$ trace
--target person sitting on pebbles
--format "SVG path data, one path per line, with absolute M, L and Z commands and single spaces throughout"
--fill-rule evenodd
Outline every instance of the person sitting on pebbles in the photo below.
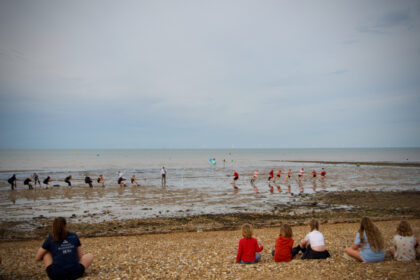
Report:
M 51 279 L 76 279 L 82 277 L 86 269 L 90 266 L 93 261 L 93 255 L 89 253 L 84 255 L 82 255 L 81 243 L 77 235 L 67 231 L 67 226 L 65 218 L 59 217 L 54 219 L 52 230 L 52 234 L 47 238 L 39 249 L 35 257 L 36 262 L 43 260 L 47 275 Z
M 252 225 L 248 224 L 244 224 L 242 227 L 242 232 L 243 238 L 239 240 L 239 245 L 236 260 L 237 263 L 248 264 L 252 264 L 256 263 L 261 259 L 261 255 L 257 253 L 263 251 L 263 245 L 257 241 L 257 239 L 252 237 L 253 233 Z
M 379 230 L 368 217 L 363 217 L 360 226 L 359 230 L 356 235 L 355 241 L 353 246 L 345 249 L 345 254 L 355 259 L 366 263 L 379 262 L 384 261 L 385 255 L 384 244 L 384 240 L 382 235 Z
M 293 248 L 293 253 L 296 254 L 300 251 L 304 252 L 303 253 L 302 259 L 325 259 L 331 256 L 326 249 L 323 234 L 319 230 L 319 222 L 315 219 L 310 221 L 309 226 L 311 232 L 306 235 L 306 236 L 297 247 Z

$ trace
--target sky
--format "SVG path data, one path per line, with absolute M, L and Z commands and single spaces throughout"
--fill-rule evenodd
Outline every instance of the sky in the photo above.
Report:
M 0 149 L 84 149 L 175 148 L 253 148 L 372 147 L 420 147 L 420 1 L 335 1 L 246 1 L 200 1 L 126 1 L 81 0 L 69 1 L 0 1 Z

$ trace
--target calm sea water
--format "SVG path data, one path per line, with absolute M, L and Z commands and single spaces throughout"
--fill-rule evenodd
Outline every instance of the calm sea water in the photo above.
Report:
M 296 203 L 295 194 L 355 189 L 383 190 L 410 189 L 420 190 L 420 167 L 412 167 L 368 165 L 316 163 L 325 161 L 340 162 L 367 162 L 420 163 L 420 148 L 377 148 L 375 149 L 239 149 L 197 150 L 0 150 L 0 221 L 19 220 L 30 220 L 34 216 L 43 215 L 49 217 L 60 215 L 68 217 L 75 213 L 77 221 L 95 221 L 162 216 L 176 216 L 200 214 L 242 212 L 262 212 L 269 211 L 275 203 Z M 50 175 L 53 179 L 52 184 L 60 187 L 30 191 L 23 187 L 23 180 L 36 171 L 42 179 Z M 283 174 L 278 183 L 283 192 L 270 194 L 267 181 L 268 173 L 271 168 L 280 169 L 286 174 L 288 168 L 292 169 L 292 178 L 285 182 Z M 127 179 L 135 174 L 142 186 L 121 188 L 117 184 L 117 170 L 122 171 Z M 83 183 L 85 173 L 94 179 L 101 174 L 105 177 L 106 188 L 102 188 L 97 183 L 92 190 Z M 249 179 L 256 168 L 260 169 L 260 176 L 256 183 L 260 193 L 256 195 L 250 185 Z M 164 165 L 168 170 L 168 187 L 160 188 L 160 168 Z M 15 172 L 18 179 L 18 190 L 12 192 L 6 180 Z M 237 183 L 240 191 L 234 192 L 231 183 L 233 170 L 238 170 L 240 177 Z M 324 167 L 328 176 L 324 179 L 311 177 L 311 171 L 315 169 L 319 172 Z M 73 187 L 69 189 L 63 180 L 69 174 L 73 175 Z M 297 178 L 297 171 L 303 167 L 306 172 L 301 182 Z M 209 158 L 216 158 L 216 165 L 210 164 Z M 302 163 L 292 161 L 310 161 Z

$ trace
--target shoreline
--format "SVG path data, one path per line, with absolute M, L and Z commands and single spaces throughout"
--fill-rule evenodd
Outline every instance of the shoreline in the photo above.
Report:
M 117 236 L 140 235 L 182 232 L 202 232 L 228 230 L 237 230 L 243 223 L 251 221 L 256 228 L 269 228 L 278 226 L 280 222 L 287 222 L 294 226 L 305 224 L 310 218 L 318 218 L 322 224 L 349 223 L 359 221 L 362 216 L 369 216 L 378 221 L 390 221 L 400 219 L 412 219 L 420 217 L 420 191 L 396 191 L 392 192 L 370 191 L 359 191 L 328 192 L 324 193 L 306 194 L 295 196 L 299 200 L 292 203 L 280 203 L 273 205 L 270 212 L 189 215 L 185 211 L 181 217 L 160 217 L 140 219 L 131 219 L 107 221 L 97 223 L 79 222 L 72 222 L 71 217 L 67 219 L 70 226 L 69 230 L 76 232 L 82 237 Z M 49 233 L 52 220 L 41 216 L 31 218 L 30 222 L 38 225 L 35 229 L 27 231 L 17 230 L 29 223 L 29 221 L 9 222 L 1 222 L 0 227 L 0 242 L 19 240 L 38 239 L 44 237 Z M 92 214 L 96 219 L 101 217 Z

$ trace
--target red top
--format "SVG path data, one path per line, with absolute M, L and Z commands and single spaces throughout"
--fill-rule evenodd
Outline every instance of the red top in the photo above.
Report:
M 274 260 L 277 262 L 287 262 L 291 261 L 292 257 L 291 250 L 292 252 L 292 248 L 294 241 L 293 239 L 281 236 L 279 236 L 276 240 L 275 249 Z
M 263 246 L 259 247 L 258 244 L 257 239 L 253 238 L 248 239 L 244 238 L 241 238 L 239 242 L 238 252 L 237 253 L 236 262 L 240 262 L 241 260 L 247 262 L 251 262 L 256 260 L 256 258 L 255 253 L 263 250 Z
M 326 175 L 326 171 L 322 171 L 321 174 L 321 176 L 325 176 Z
M 239 177 L 239 175 L 235 170 L 234 173 L 234 177 Z
M 273 169 L 272 169 L 269 174 L 270 174 L 270 177 L 274 177 Z
M 316 171 L 314 169 L 312 172 L 313 175 L 316 175 Z
M 277 175 L 280 176 L 281 176 L 282 171 L 280 170 L 278 170 Z

